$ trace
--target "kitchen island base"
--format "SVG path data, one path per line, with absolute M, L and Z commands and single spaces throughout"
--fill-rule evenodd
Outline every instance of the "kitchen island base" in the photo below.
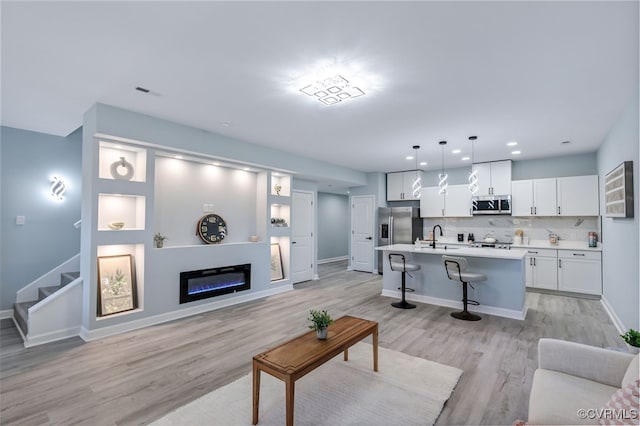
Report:
M 469 264 L 469 269 L 487 275 L 487 281 L 474 285 L 475 289 L 469 289 L 469 298 L 478 301 L 480 305 L 470 308 L 474 312 L 522 320 L 526 317 L 525 294 L 525 250 L 500 250 L 484 248 L 461 248 L 453 250 L 422 248 L 417 248 L 408 244 L 398 244 L 375 248 L 384 252 L 386 257 L 389 252 L 403 253 L 407 257 L 407 261 L 421 266 L 420 271 L 412 273 L 413 277 L 407 277 L 407 287 L 414 288 L 414 292 L 405 296 L 409 302 L 416 302 L 448 307 L 459 310 L 463 309 L 459 282 L 453 282 L 448 279 L 442 259 L 444 254 L 465 257 Z M 396 289 L 400 273 L 392 271 L 386 261 L 384 267 L 382 296 L 396 298 L 401 298 L 401 292 Z

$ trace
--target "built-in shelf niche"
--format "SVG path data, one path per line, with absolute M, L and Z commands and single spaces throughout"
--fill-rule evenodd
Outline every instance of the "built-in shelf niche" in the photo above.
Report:
M 290 206 L 286 204 L 272 204 L 270 208 L 271 212 L 269 213 L 271 214 L 270 219 L 279 218 L 284 219 L 286 223 L 286 227 L 290 227 Z M 279 227 L 281 225 L 273 224 L 271 225 L 275 227 Z
M 109 142 L 101 141 L 99 153 L 99 178 L 115 180 L 128 180 L 138 182 L 146 182 L 146 150 L 142 148 Z M 116 163 L 122 162 L 122 158 L 133 167 L 133 176 L 129 179 L 120 179 L 112 173 L 112 166 Z M 118 175 L 126 175 L 126 168 L 118 166 Z
M 271 195 L 286 197 L 291 197 L 291 176 L 282 174 L 277 172 L 273 172 L 271 178 Z M 278 190 L 279 188 L 279 194 L 277 190 Z
M 133 267 L 132 271 L 133 281 L 133 286 L 136 296 L 136 305 L 134 309 L 102 316 L 97 315 L 96 309 L 96 319 L 99 321 L 107 320 L 118 317 L 130 315 L 144 310 L 144 298 L 145 254 L 144 244 L 115 244 L 113 245 L 101 245 L 97 246 L 97 259 L 99 263 L 101 257 L 114 256 L 131 255 Z M 99 303 L 98 293 L 100 290 L 100 283 L 97 282 L 95 297 L 96 303 Z
M 141 230 L 145 229 L 145 197 L 143 196 L 108 194 L 98 194 L 98 230 L 105 231 Z M 114 222 L 124 222 L 124 226 L 119 230 L 113 230 L 108 226 Z
M 282 268 L 282 272 L 283 278 L 274 280 L 271 281 L 271 284 L 277 284 L 289 279 L 290 279 L 289 273 L 290 269 L 290 237 L 286 236 L 271 236 L 270 239 L 270 245 L 277 244 L 279 245 L 280 260 Z M 271 256 L 271 268 L 273 272 L 274 267 L 279 271 L 279 266 L 277 265 L 278 259 L 274 259 L 274 256 Z

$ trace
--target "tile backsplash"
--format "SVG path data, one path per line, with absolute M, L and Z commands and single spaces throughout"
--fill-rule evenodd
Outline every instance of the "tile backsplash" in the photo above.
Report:
M 459 233 L 464 234 L 465 242 L 469 233 L 473 233 L 477 241 L 489 235 L 502 242 L 512 242 L 516 229 L 521 229 L 530 240 L 547 240 L 550 233 L 558 234 L 559 240 L 588 241 L 588 233 L 592 231 L 598 232 L 599 241 L 603 241 L 600 235 L 600 217 L 519 217 L 490 215 L 488 216 L 477 216 L 469 218 L 424 218 L 423 223 L 423 235 L 425 239 L 436 224 L 441 225 L 445 237 L 455 239 Z

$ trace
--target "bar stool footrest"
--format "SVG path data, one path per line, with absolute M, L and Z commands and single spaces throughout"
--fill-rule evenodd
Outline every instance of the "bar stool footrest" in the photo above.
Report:
M 405 292 L 415 292 L 415 289 L 411 288 L 405 288 Z M 400 290 L 403 288 L 399 287 L 396 289 Z

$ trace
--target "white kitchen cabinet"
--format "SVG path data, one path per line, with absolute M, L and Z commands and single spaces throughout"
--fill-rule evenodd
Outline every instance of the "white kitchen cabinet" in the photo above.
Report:
M 445 196 L 439 194 L 439 187 L 430 187 L 422 188 L 422 196 L 420 200 L 420 213 L 421 217 L 471 217 L 471 195 L 468 189 L 467 185 L 450 185 Z
M 444 217 L 445 201 L 444 197 L 439 194 L 439 187 L 422 187 L 422 195 L 420 199 L 420 217 Z
M 547 179 L 522 180 L 512 181 L 512 216 L 557 216 L 556 187 L 556 178 L 549 178 Z
M 489 195 L 511 195 L 511 160 L 504 160 L 502 161 L 472 164 L 473 169 L 477 171 L 478 183 L 478 190 L 476 195 L 480 196 Z
M 471 200 L 471 193 L 470 193 L 467 185 L 449 185 L 447 189 L 447 193 L 445 197 L 444 205 L 445 215 L 447 217 L 470 217 L 472 205 Z
M 558 205 L 557 214 L 561 216 L 599 216 L 599 210 L 598 181 L 598 175 L 589 175 L 587 176 L 578 176 L 557 178 L 557 197 Z
M 601 295 L 602 291 L 601 262 L 601 253 L 593 251 L 578 251 L 560 250 L 558 254 L 558 289 L 563 291 Z
M 558 290 L 558 272 L 557 263 L 558 251 L 547 249 L 530 249 L 525 259 L 526 265 L 525 283 L 527 287 L 549 289 L 554 290 Z
M 387 201 L 394 201 L 417 200 L 413 195 L 413 189 L 412 185 L 416 177 L 416 174 L 423 179 L 423 173 L 421 170 L 415 171 L 387 173 Z

